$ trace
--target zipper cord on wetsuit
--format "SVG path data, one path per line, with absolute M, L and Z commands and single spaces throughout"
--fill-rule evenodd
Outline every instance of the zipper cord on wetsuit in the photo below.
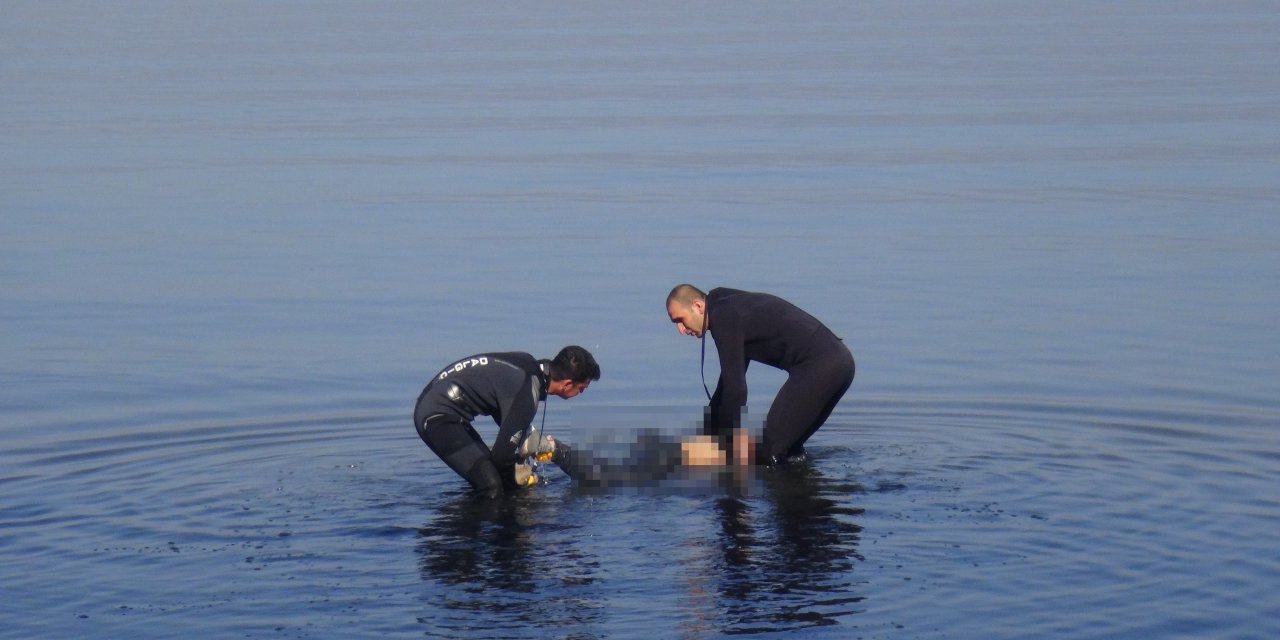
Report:
M 545 400 L 542 403 L 542 425 L 537 434 L 537 438 L 539 441 L 546 436 L 545 431 L 546 410 L 547 406 Z M 533 455 L 528 458 L 528 463 L 535 476 L 540 470 L 540 465 L 536 455 Z M 536 446 L 539 443 L 535 442 Z
M 541 426 L 538 433 L 538 438 L 539 440 L 546 437 L 545 426 L 548 403 L 545 398 L 541 400 L 542 410 L 542 417 Z M 530 458 L 530 466 L 535 475 L 540 469 L 540 465 L 536 455 Z
M 546 437 L 545 426 L 546 416 L 547 412 L 548 404 L 545 399 L 543 400 L 542 421 L 540 429 L 540 437 Z

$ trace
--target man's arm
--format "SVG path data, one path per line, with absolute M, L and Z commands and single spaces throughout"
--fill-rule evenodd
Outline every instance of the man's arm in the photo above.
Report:
M 533 396 L 536 378 L 526 377 L 524 382 L 515 393 L 510 405 L 503 413 L 497 436 L 491 451 L 490 459 L 504 476 L 511 474 L 514 465 L 521 461 L 522 457 L 519 452 L 520 447 L 536 414 L 537 404 Z
M 715 317 L 712 327 L 720 365 L 719 381 L 710 406 L 710 418 L 714 425 L 706 425 L 708 435 L 725 434 L 740 426 L 742 410 L 747 400 L 747 387 L 746 374 L 748 362 L 745 356 L 745 332 L 736 314 L 726 312 Z

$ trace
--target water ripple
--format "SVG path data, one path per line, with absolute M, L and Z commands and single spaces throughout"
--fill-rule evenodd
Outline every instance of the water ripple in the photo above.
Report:
M 101 434 L 18 443 L 9 450 L 0 528 L 20 601 L 47 607 L 68 586 L 92 596 L 50 607 L 52 619 L 71 620 L 82 615 L 124 630 L 130 621 L 208 611 L 311 610 L 338 620 L 389 616 L 377 624 L 393 633 L 475 638 L 507 626 L 602 638 L 608 629 L 637 628 L 653 609 L 674 612 L 669 622 L 689 637 L 825 630 L 979 633 L 990 616 L 1017 616 L 1033 635 L 1118 635 L 1193 627 L 1236 611 L 1241 597 L 1265 598 L 1278 565 L 1262 544 L 1280 509 L 1271 489 L 1280 478 L 1266 416 L 1175 407 L 1104 406 L 1013 397 L 987 401 L 884 397 L 863 399 L 836 414 L 810 445 L 807 462 L 758 474 L 746 487 L 665 492 L 579 492 L 557 475 L 536 496 L 478 503 L 423 448 L 401 414 L 329 415 L 220 423 L 142 425 Z M 1186 611 L 1185 619 L 1152 626 L 1125 612 L 1146 601 Z M 963 619 L 927 604 L 942 599 L 966 608 Z M 1085 615 L 1037 604 L 1046 599 L 1070 602 Z M 303 619 L 281 616 L 282 628 L 306 632 Z M 393 621 L 406 604 L 415 619 Z M 242 617 L 222 616 L 229 633 Z

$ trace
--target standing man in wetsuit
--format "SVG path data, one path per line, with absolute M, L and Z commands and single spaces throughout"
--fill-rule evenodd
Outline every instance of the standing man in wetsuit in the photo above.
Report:
M 551 360 L 538 360 L 526 353 L 510 352 L 477 354 L 451 364 L 434 376 L 419 396 L 414 413 L 414 421 L 418 434 L 431 450 L 482 494 L 493 498 L 507 489 L 535 482 L 524 459 L 540 453 L 551 453 L 555 440 L 539 438 L 531 426 L 539 403 L 552 394 L 568 400 L 585 391 L 591 382 L 600 378 L 600 368 L 590 353 L 580 346 L 566 346 Z M 491 450 L 471 425 L 477 415 L 491 415 L 500 427 Z
M 667 312 L 679 333 L 704 339 L 708 330 L 714 339 L 720 362 L 720 378 L 709 405 L 703 433 L 719 437 L 734 462 L 745 463 L 751 459 L 750 444 L 740 423 L 747 398 L 746 370 L 751 360 L 788 371 L 788 378 L 779 391 L 766 416 L 763 438 L 755 450 L 755 462 L 772 465 L 803 452 L 802 445 L 825 421 L 853 381 L 855 370 L 854 358 L 842 341 L 817 319 L 787 301 L 773 295 L 722 288 L 712 289 L 708 295 L 689 283 L 675 286 L 667 298 Z

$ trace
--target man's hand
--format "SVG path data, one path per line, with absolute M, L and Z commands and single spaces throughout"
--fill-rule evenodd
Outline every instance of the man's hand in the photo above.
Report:
M 553 437 L 549 435 L 540 437 L 537 431 L 534 429 L 521 445 L 520 452 L 521 457 L 527 458 L 532 457 L 541 462 L 545 462 L 551 459 L 556 447 L 556 443 Z
M 738 428 L 733 431 L 732 438 L 732 445 L 733 463 L 740 466 L 747 466 L 753 463 L 756 443 L 748 434 L 745 428 Z
M 538 483 L 539 479 L 530 465 L 522 464 L 516 464 L 514 467 L 514 476 L 515 484 L 521 487 L 534 485 Z

